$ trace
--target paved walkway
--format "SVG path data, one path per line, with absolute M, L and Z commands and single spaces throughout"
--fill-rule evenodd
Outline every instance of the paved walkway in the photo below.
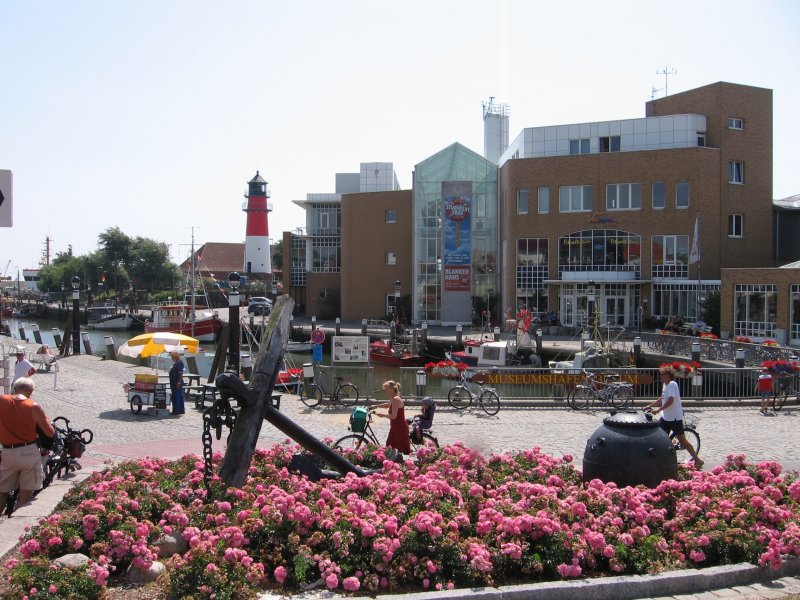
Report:
M 135 372 L 153 372 L 148 369 L 90 356 L 81 355 L 61 359 L 58 373 L 40 373 L 35 376 L 37 387 L 35 397 L 44 407 L 49 417 L 66 416 L 76 428 L 91 428 L 95 437 L 81 461 L 85 469 L 76 479 L 91 470 L 101 468 L 107 462 L 149 456 L 173 458 L 192 452 L 201 453 L 201 414 L 189 402 L 185 416 L 171 416 L 168 412 L 132 414 L 122 384 L 133 380 Z M 434 431 L 441 443 L 460 441 L 484 453 L 526 449 L 537 446 L 544 452 L 558 456 L 568 453 L 574 456 L 576 466 L 581 467 L 586 441 L 601 424 L 605 413 L 575 412 L 556 402 L 549 408 L 502 408 L 498 415 L 490 418 L 481 412 L 457 412 L 444 405 L 437 412 Z M 800 407 L 785 409 L 777 416 L 762 417 L 755 407 L 729 406 L 697 409 L 702 443 L 701 454 L 708 468 L 721 464 L 729 453 L 744 453 L 750 461 L 776 460 L 787 468 L 800 470 L 800 447 L 795 443 L 800 417 Z M 350 409 L 331 407 L 309 409 L 291 395 L 283 395 L 281 411 L 317 437 L 335 439 L 346 434 Z M 62 480 L 45 490 L 33 504 L 23 508 L 12 518 L 0 522 L 0 555 L 13 548 L 24 526 L 49 513 L 72 482 Z M 762 593 L 800 592 L 800 579 L 790 578 L 783 587 L 735 593 L 751 597 L 781 597 Z M 286 436 L 265 422 L 258 442 L 261 447 L 285 440 Z M 388 424 L 374 423 L 379 439 L 388 433 Z M 214 442 L 214 450 L 224 450 L 224 438 Z M 718 597 L 699 595 L 684 598 Z

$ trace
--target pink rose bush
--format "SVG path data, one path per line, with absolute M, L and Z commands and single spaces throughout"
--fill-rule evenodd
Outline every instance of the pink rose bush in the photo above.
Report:
M 383 471 L 361 478 L 352 475 L 316 483 L 287 469 L 298 446 L 284 444 L 256 451 L 244 487 L 224 490 L 215 474 L 210 501 L 202 481 L 203 463 L 196 455 L 173 461 L 151 459 L 126 462 L 94 475 L 69 491 L 55 513 L 25 534 L 18 549 L 23 559 L 6 563 L 7 582 L 20 598 L 36 588 L 36 598 L 97 597 L 131 564 L 145 568 L 157 559 L 156 541 L 165 533 L 181 533 L 189 550 L 164 559 L 170 576 L 161 580 L 165 597 L 245 598 L 268 588 L 290 593 L 316 581 L 329 590 L 374 594 L 403 589 L 436 590 L 701 567 L 746 561 L 775 570 L 788 555 L 800 555 L 800 482 L 796 473 L 783 473 L 778 463 L 747 464 L 743 456 L 729 456 L 725 465 L 706 472 L 683 469 L 678 480 L 669 480 L 652 489 L 582 481 L 571 456 L 557 458 L 532 450 L 484 457 L 459 444 L 437 450 L 425 449 L 402 465 L 384 460 L 384 448 L 372 447 L 346 453 L 358 464 L 382 464 Z M 92 559 L 89 566 L 68 578 L 62 569 L 49 569 L 49 561 L 68 552 L 82 552 Z M 215 454 L 215 473 L 222 460 Z

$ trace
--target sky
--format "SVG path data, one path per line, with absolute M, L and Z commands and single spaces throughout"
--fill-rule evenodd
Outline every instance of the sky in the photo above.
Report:
M 175 263 L 185 259 L 193 242 L 244 242 L 246 214 L 241 210 L 247 183 L 258 169 L 271 190 L 270 236 L 277 241 L 283 232 L 305 226 L 305 212 L 293 203 L 309 194 L 334 192 L 336 172 L 358 172 L 360 162 L 393 162 L 402 189 L 411 189 L 413 166 L 456 141 L 483 154 L 482 104 L 491 97 L 510 106 L 510 139 L 526 127 L 643 117 L 647 100 L 723 81 L 773 89 L 774 115 L 774 199 L 800 194 L 796 152 L 800 121 L 795 114 L 800 96 L 800 3 L 795 1 L 677 0 L 666 4 L 636 1 L 543 1 L 405 0 L 401 2 L 307 0 L 303 2 L 174 0 L 0 0 L 0 168 L 13 171 L 13 228 L 0 228 L 0 276 L 38 265 L 49 237 L 52 257 L 71 248 L 76 256 L 96 251 L 99 233 L 116 226 L 130 237 L 144 237 L 167 243 Z

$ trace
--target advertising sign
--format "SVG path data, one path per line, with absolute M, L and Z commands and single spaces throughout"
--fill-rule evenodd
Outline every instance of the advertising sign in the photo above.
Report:
M 448 194 L 447 184 L 443 182 L 444 221 L 443 225 L 444 235 L 443 267 L 444 273 L 444 290 L 449 291 L 464 291 L 469 292 L 471 288 L 471 221 L 472 199 L 471 194 Z
M 332 362 L 365 363 L 369 361 L 369 336 L 334 336 L 332 346 Z

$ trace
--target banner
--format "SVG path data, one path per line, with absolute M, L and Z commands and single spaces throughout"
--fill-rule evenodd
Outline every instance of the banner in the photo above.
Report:
M 444 196 L 444 246 L 443 259 L 444 279 L 444 291 L 464 291 L 469 292 L 471 288 L 471 195 L 462 194 Z
M 689 265 L 700 262 L 701 253 L 700 248 L 700 232 L 699 213 L 696 218 L 693 237 L 689 259 Z

